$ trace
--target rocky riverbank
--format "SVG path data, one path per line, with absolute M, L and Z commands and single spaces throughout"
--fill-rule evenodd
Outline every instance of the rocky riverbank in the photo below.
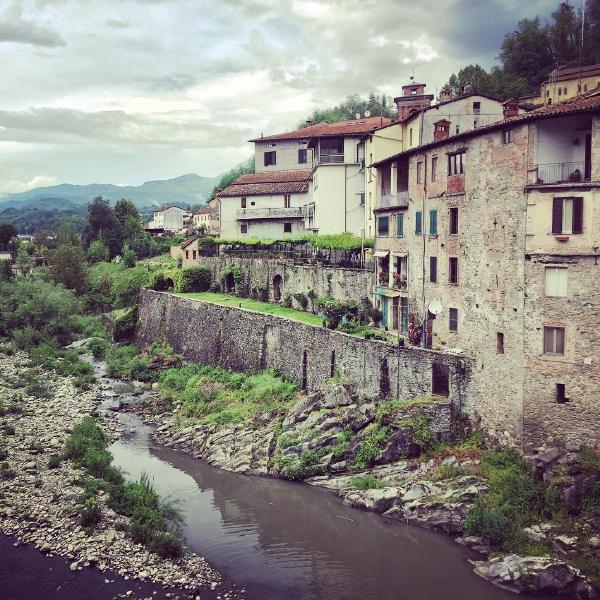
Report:
M 81 471 L 71 464 L 58 458 L 63 442 L 74 425 L 93 412 L 101 399 L 97 385 L 88 392 L 75 389 L 72 379 L 34 368 L 26 355 L 5 350 L 0 356 L 0 453 L 0 532 L 14 537 L 21 543 L 31 544 L 48 556 L 62 556 L 69 559 L 72 573 L 92 566 L 100 572 L 114 573 L 126 579 L 135 579 L 178 588 L 184 596 L 202 593 L 202 597 L 237 598 L 241 594 L 229 588 L 217 572 L 210 567 L 203 558 L 188 551 L 180 560 L 162 559 L 129 539 L 126 533 L 130 519 L 114 512 L 106 505 L 107 497 L 101 491 L 98 498 L 102 515 L 99 525 L 92 530 L 80 526 Z M 109 435 L 118 436 L 117 428 L 113 427 Z
M 154 437 L 156 442 L 203 460 L 219 468 L 247 474 L 303 479 L 309 484 L 326 488 L 339 495 L 346 505 L 378 513 L 388 522 L 398 521 L 443 532 L 486 557 L 490 555 L 490 549 L 483 538 L 463 536 L 465 518 L 478 497 L 489 489 L 486 479 L 480 476 L 478 452 L 443 453 L 428 461 L 419 457 L 420 446 L 432 440 L 444 439 L 450 428 L 449 405 L 434 399 L 422 399 L 400 405 L 356 398 L 349 386 L 332 384 L 324 392 L 302 397 L 281 420 L 267 413 L 247 424 L 233 426 L 199 425 L 182 426 L 177 404 L 167 410 L 152 393 L 145 402 L 130 405 L 156 426 Z M 549 524 L 543 534 L 547 540 L 555 538 L 556 554 L 538 557 L 523 557 L 509 554 L 475 562 L 475 572 L 495 585 L 519 593 L 549 592 L 566 594 L 580 598 L 594 598 L 596 593 L 578 570 L 567 562 L 568 552 L 561 544 L 561 531 Z M 369 450 L 369 467 L 357 469 L 357 458 L 365 454 L 365 447 Z M 137 383 L 138 392 L 150 387 Z M 376 437 L 384 426 L 387 435 Z

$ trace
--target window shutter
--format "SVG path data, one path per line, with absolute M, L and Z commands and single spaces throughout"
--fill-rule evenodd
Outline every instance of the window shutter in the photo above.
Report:
M 583 198 L 579 197 L 577 198 L 573 198 L 573 221 L 572 234 L 578 234 L 582 233 L 583 229 Z
M 422 215 L 421 211 L 416 211 L 416 216 L 415 233 L 419 236 L 422 232 Z
M 430 210 L 430 235 L 437 235 L 437 210 Z
M 397 237 L 402 239 L 403 235 L 403 227 L 404 221 L 403 214 L 398 214 L 396 218 L 397 230 Z
M 563 198 L 553 198 L 552 221 L 552 234 L 559 234 L 562 232 L 562 228 Z

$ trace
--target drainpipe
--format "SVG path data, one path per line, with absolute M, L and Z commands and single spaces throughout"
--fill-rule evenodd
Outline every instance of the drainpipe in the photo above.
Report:
M 348 165 L 344 164 L 344 232 L 347 232 L 347 166 Z
M 426 326 L 425 287 L 425 281 L 426 269 L 425 265 L 426 245 L 425 209 L 426 205 L 427 185 L 427 158 L 425 153 L 422 153 L 423 161 L 423 175 L 424 181 L 423 186 L 422 209 L 422 217 L 421 221 L 422 227 L 422 299 L 423 312 L 422 333 L 422 346 L 426 348 L 426 335 L 427 331 Z M 420 122 L 419 144 L 422 144 L 423 140 L 423 125 L 424 119 L 421 113 Z

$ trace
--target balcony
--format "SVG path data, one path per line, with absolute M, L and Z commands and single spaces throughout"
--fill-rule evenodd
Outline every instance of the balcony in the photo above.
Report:
M 344 163 L 344 154 L 332 153 L 327 153 L 321 152 L 319 156 L 319 164 L 329 164 Z
M 375 209 L 407 208 L 409 203 L 409 194 L 407 190 L 405 191 L 401 191 L 395 194 L 384 194 L 380 195 L 377 199 L 376 205 Z
M 300 219 L 304 218 L 303 209 L 300 207 L 290 207 L 288 208 L 282 207 L 276 208 L 264 208 L 238 209 L 236 212 L 236 220 L 251 220 L 274 219 Z
M 591 181 L 591 161 L 581 161 L 575 162 L 553 163 L 536 165 L 535 170 L 535 184 L 577 183 Z

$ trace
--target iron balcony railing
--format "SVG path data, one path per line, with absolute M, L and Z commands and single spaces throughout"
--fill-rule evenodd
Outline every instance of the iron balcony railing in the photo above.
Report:
M 385 194 L 378 196 L 376 204 L 376 208 L 407 208 L 409 201 L 409 195 L 408 191 L 401 191 L 394 194 Z
M 325 153 L 321 152 L 319 156 L 319 163 L 323 164 L 340 163 L 344 163 L 344 154 L 330 153 Z
M 273 219 L 276 218 L 304 218 L 302 207 L 290 207 L 288 208 L 282 207 L 270 208 L 238 209 L 236 213 L 236 219 L 241 220 Z
M 578 162 L 551 163 L 536 165 L 536 183 L 545 184 L 573 182 L 581 182 L 590 181 L 591 177 L 591 161 L 582 161 Z

